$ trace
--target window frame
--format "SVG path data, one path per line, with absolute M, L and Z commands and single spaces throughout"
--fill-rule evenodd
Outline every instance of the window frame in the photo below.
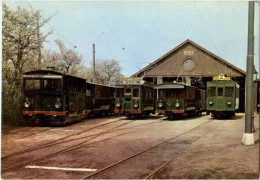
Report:
M 124 94 L 132 94 L 132 89 L 130 87 L 126 87 L 125 89 L 124 87 Z M 126 90 L 127 90 L 130 89 L 130 92 L 126 92 Z
M 24 88 L 23 86 L 24 91 L 41 91 L 42 89 L 42 79 L 40 78 L 25 78 L 24 81 Z M 38 80 L 36 81 L 40 81 L 39 86 L 41 87 L 38 89 L 26 89 L 26 81 L 28 80 L 33 81 Z
M 132 89 L 132 97 L 135 98 L 140 98 L 140 88 L 135 88 L 137 87 L 133 88 Z M 134 96 L 134 90 L 138 90 L 138 96 Z

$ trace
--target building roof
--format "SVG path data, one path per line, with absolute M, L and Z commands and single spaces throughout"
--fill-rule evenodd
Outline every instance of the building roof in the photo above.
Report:
M 246 72 L 230 63 L 218 56 L 204 48 L 192 41 L 188 39 L 187 40 L 183 42 L 176 47 L 171 50 L 153 62 L 136 73 L 131 76 L 132 77 L 134 77 L 138 76 L 143 73 L 147 71 L 147 72 L 150 71 L 153 66 L 162 61 L 169 56 L 179 49 L 185 45 L 189 43 L 196 47 L 202 51 L 203 51 L 207 54 L 211 56 L 217 60 L 221 63 L 226 65 L 232 69 L 237 71 L 244 76 L 246 76 Z

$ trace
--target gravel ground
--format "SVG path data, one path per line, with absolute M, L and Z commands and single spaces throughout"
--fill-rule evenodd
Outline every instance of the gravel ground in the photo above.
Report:
M 213 119 L 209 115 L 204 115 L 196 117 L 189 117 L 182 120 L 170 121 L 166 120 L 163 116 L 151 116 L 145 119 L 128 119 L 124 117 L 113 116 L 86 120 L 64 127 L 23 127 L 2 133 L 2 157 L 9 155 L 16 152 L 48 143 L 63 138 L 65 138 L 60 141 L 71 140 L 66 142 L 33 151 L 2 159 L 2 178 L 7 179 L 79 179 L 84 177 L 93 173 L 80 171 L 44 169 L 35 169 L 25 168 L 25 166 L 43 166 L 65 168 L 90 168 L 99 170 L 112 164 L 165 141 L 169 141 L 128 160 L 90 177 L 92 179 L 143 179 L 149 175 L 163 164 L 168 161 L 168 163 L 149 178 L 160 179 L 258 179 L 259 175 L 259 126 L 258 115 L 255 120 L 256 131 L 254 134 L 255 140 L 255 144 L 251 146 L 244 146 L 241 142 L 245 123 L 244 114 L 237 114 L 231 120 L 223 119 L 219 120 Z M 74 146 L 78 144 L 77 148 L 68 150 L 62 153 L 50 156 L 52 154 Z M 22 167 L 7 171 L 4 170 L 17 165 L 22 165 Z M 33 162 L 29 161 L 39 159 Z

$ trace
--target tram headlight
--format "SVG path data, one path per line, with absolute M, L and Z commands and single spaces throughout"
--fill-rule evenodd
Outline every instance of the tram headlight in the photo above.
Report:
M 228 105 L 230 106 L 232 103 L 231 101 L 228 101 L 227 104 Z
M 213 101 L 210 100 L 209 103 L 211 105 L 213 105 Z
M 60 99 L 58 98 L 56 103 L 55 104 L 55 108 L 59 109 L 61 106 Z
M 180 103 L 178 102 L 176 102 L 175 105 L 177 108 L 180 107 Z
M 140 105 L 136 102 L 134 104 L 135 109 L 136 108 Z
M 160 102 L 158 105 L 160 107 L 164 106 L 162 105 L 164 104 Z
M 26 100 L 24 103 L 24 107 L 28 108 L 30 105 L 29 99 L 27 97 Z
M 115 105 L 118 107 L 122 106 L 121 105 L 119 102 Z

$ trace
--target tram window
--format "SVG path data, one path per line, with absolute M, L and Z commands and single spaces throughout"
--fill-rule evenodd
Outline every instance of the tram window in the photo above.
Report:
M 61 88 L 61 80 L 59 79 L 44 79 L 44 90 L 60 90 Z
M 174 99 L 179 98 L 183 98 L 184 97 L 184 93 L 183 89 L 171 89 L 167 91 L 167 98 Z
M 165 98 L 166 96 L 166 91 L 164 90 L 159 90 L 159 93 L 158 91 L 159 98 Z
M 176 92 L 171 90 L 168 90 L 167 95 L 168 98 L 177 98 Z
M 225 87 L 225 97 L 233 97 L 234 92 L 234 88 L 232 87 Z
M 40 90 L 41 88 L 41 80 L 37 79 L 39 80 L 33 79 L 26 79 L 25 81 L 25 85 L 24 89 L 27 90 Z
M 91 96 L 91 90 L 86 90 L 86 96 Z
M 152 90 L 147 90 L 146 93 L 146 98 L 153 98 L 153 95 Z
M 123 91 L 124 93 L 123 89 L 116 89 L 116 97 L 123 97 Z
M 97 85 L 96 88 L 96 97 L 101 97 L 101 90 Z
M 134 88 L 133 91 L 133 97 L 139 97 L 139 89 L 138 88 Z
M 215 87 L 209 87 L 208 90 L 208 97 L 214 97 L 215 95 L 215 91 L 216 93 Z
M 218 96 L 223 96 L 223 88 L 221 87 L 222 88 L 218 88 Z
M 131 93 L 131 89 L 129 88 L 125 88 L 125 94 L 130 94 Z

